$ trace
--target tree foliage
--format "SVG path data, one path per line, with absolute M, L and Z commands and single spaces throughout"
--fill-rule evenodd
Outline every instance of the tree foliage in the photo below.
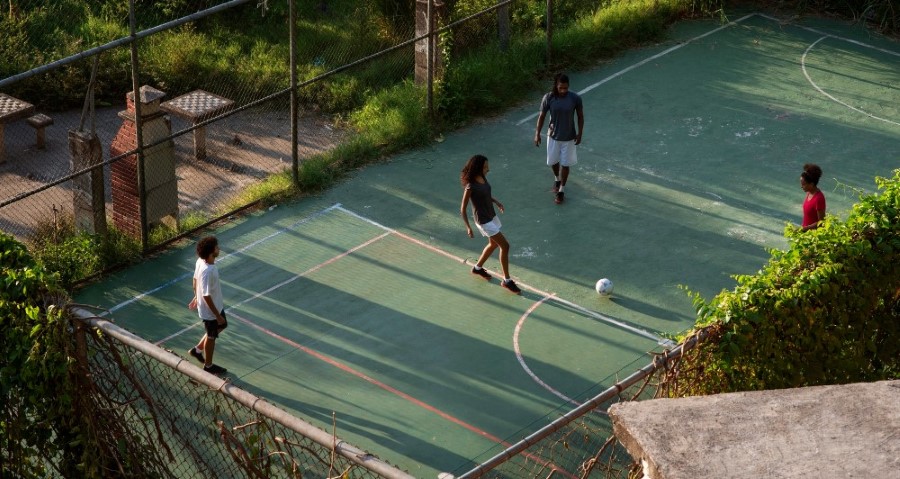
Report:
M 0 233 L 0 328 L 4 336 L 0 350 L 0 390 L 2 394 L 0 437 L 4 444 L 0 453 L 0 477 L 42 477 L 50 464 L 78 464 L 84 451 L 79 432 L 79 418 L 73 413 L 72 342 L 64 308 L 66 296 L 57 285 L 57 276 L 46 272 L 31 256 L 23 245 L 6 234 Z M 79 476 L 74 467 L 62 467 L 55 472 L 67 477 Z
M 678 382 L 677 395 L 686 395 L 848 383 L 900 378 L 900 170 L 895 170 L 893 178 L 876 178 L 879 193 L 862 196 L 844 222 L 830 215 L 819 229 L 803 232 L 795 226 L 788 226 L 785 232 L 791 247 L 786 251 L 772 251 L 772 258 L 757 274 L 736 277 L 738 284 L 732 291 L 723 291 L 708 302 L 694 295 L 698 316 L 697 329 L 706 328 L 709 338 L 687 353 L 678 372 L 669 380 Z

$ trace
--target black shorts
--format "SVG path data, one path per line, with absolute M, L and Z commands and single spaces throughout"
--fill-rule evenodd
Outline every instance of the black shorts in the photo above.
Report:
M 226 322 L 223 324 L 219 324 L 217 320 L 205 320 L 203 321 L 207 336 L 211 338 L 217 338 L 219 333 L 227 327 L 227 319 L 223 309 L 220 314 Z

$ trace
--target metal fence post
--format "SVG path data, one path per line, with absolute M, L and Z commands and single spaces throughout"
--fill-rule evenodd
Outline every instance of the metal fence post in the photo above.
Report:
M 499 42 L 500 50 L 504 52 L 508 50 L 509 46 L 510 31 L 509 4 L 507 4 L 497 9 Z M 498 3 L 502 3 L 504 0 L 498 0 Z
M 429 117 L 433 117 L 433 89 L 435 42 L 434 37 L 434 13 L 433 4 L 434 0 L 428 0 L 427 5 L 427 14 L 426 12 L 428 34 L 427 51 L 426 55 L 427 61 L 427 91 L 426 104 L 429 115 Z
M 296 0 L 289 0 L 289 6 L 290 66 L 290 81 L 291 87 L 290 91 L 291 139 L 292 145 L 291 149 L 292 161 L 292 178 L 295 187 L 299 187 L 299 166 L 298 143 L 298 103 L 297 80 L 296 49 L 296 24 L 297 20 L 296 11 Z
M 547 0 L 546 5 L 546 49 L 545 66 L 550 67 L 552 60 L 552 47 L 553 25 L 553 0 Z
M 147 200 L 146 196 L 145 173 L 143 142 L 143 123 L 141 113 L 141 97 L 139 77 L 135 11 L 134 0 L 130 0 L 129 5 L 130 32 L 132 39 L 130 47 L 131 51 L 133 99 L 134 106 L 137 152 L 136 150 L 137 166 L 137 175 L 139 202 L 141 246 L 142 252 L 147 252 L 149 244 L 146 204 Z

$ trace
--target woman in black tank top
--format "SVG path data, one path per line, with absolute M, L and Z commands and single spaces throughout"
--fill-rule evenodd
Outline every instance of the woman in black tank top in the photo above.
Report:
M 490 281 L 492 277 L 482 266 L 496 249 L 500 249 L 500 259 L 501 267 L 504 277 L 501 286 L 518 295 L 521 291 L 510 277 L 508 261 L 509 251 L 509 244 L 504 235 L 500 231 L 501 224 L 492 206 L 496 204 L 500 212 L 504 213 L 504 205 L 492 196 L 491 187 L 486 179 L 486 175 L 489 171 L 489 164 L 487 158 L 482 155 L 475 155 L 470 158 L 461 172 L 460 179 L 464 189 L 460 213 L 466 226 L 467 233 L 470 238 L 474 237 L 469 221 L 467 211 L 468 204 L 471 202 L 476 225 L 483 236 L 488 237 L 488 243 L 483 250 L 476 264 L 472 269 L 472 273 Z

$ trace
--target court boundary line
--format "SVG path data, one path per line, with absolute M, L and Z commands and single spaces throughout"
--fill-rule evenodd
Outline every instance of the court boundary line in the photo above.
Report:
M 231 313 L 237 320 L 293 348 L 317 359 L 342 371 L 365 381 L 372 385 L 390 393 L 414 405 L 426 410 L 483 438 L 496 443 L 508 449 L 512 444 L 486 431 L 468 423 L 428 403 L 368 375 L 340 361 L 333 359 L 314 349 L 296 342 L 235 313 Z M 554 463 L 546 461 L 529 453 L 524 453 L 527 457 L 545 466 L 549 466 L 562 473 L 571 479 L 577 479 L 577 477 Z M 384 233 L 380 238 L 386 237 L 390 233 Z
M 224 256 L 223 259 L 248 250 L 266 241 L 334 210 L 347 214 L 387 232 L 386 234 L 371 239 L 292 278 L 227 307 L 228 311 L 290 282 L 323 266 L 386 236 L 392 234 L 462 264 L 467 264 L 466 260 L 446 251 L 368 218 L 344 207 L 338 202 L 277 231 L 250 243 Z M 658 345 L 668 347 L 674 344 L 671 340 L 630 325 L 562 298 L 557 295 L 520 282 L 519 286 L 541 296 L 552 296 L 554 301 L 573 309 L 585 315 L 615 326 L 647 339 L 653 340 Z M 110 308 L 103 313 L 106 315 L 142 299 L 191 276 L 193 272 L 183 274 L 156 287 L 141 293 Z M 153 343 L 159 345 L 201 325 L 202 321 L 197 321 Z M 498 276 L 497 272 L 488 269 L 493 275 Z
M 570 301 L 559 297 L 556 293 L 551 293 L 521 282 L 517 282 L 518 286 L 541 296 L 552 296 L 554 301 L 576 310 L 585 315 L 618 327 L 637 335 L 655 341 L 657 345 L 669 347 L 675 345 L 672 341 L 642 329 L 629 325 L 598 312 L 593 311 Z M 337 209 L 348 214 L 425 248 L 461 263 L 468 264 L 466 260 L 446 251 L 417 239 L 363 216 L 340 205 Z M 498 272 L 484 268 L 495 276 L 500 276 Z
M 265 237 L 254 241 L 236 250 L 221 257 L 219 262 L 236 254 L 241 253 L 259 244 L 295 228 L 300 225 L 325 214 L 341 205 L 337 202 L 329 207 L 314 213 L 286 227 L 279 229 Z M 174 278 L 158 286 L 142 292 L 131 298 L 113 306 L 99 315 L 105 316 L 115 311 L 140 300 L 189 277 L 192 277 L 194 271 L 190 271 Z
M 385 232 L 380 235 L 370 239 L 347 250 L 337 255 L 287 279 L 251 296 L 231 305 L 226 308 L 229 314 L 233 314 L 232 309 L 238 308 L 242 305 L 248 302 L 263 296 L 302 277 L 314 272 L 321 268 L 341 259 L 357 251 L 390 235 L 390 232 Z M 202 324 L 202 321 L 198 321 L 154 343 L 155 345 L 159 346 L 172 339 Z
M 900 123 L 888 119 L 882 118 L 867 112 L 848 104 L 832 95 L 828 93 L 817 84 L 811 77 L 806 67 L 806 58 L 810 51 L 820 42 L 828 38 L 837 38 L 826 34 L 808 46 L 801 57 L 801 69 L 808 82 L 820 93 L 835 102 L 847 108 L 870 118 L 898 126 L 900 126 Z
M 727 24 L 695 37 L 689 39 L 654 55 L 629 66 L 583 89 L 577 93 L 582 95 L 624 74 L 707 36 L 756 16 L 785 25 L 786 23 L 782 20 L 764 13 L 756 12 L 747 15 Z M 846 37 L 825 32 L 812 27 L 787 22 L 788 25 L 822 35 L 825 37 L 832 38 L 867 48 L 876 50 L 886 54 L 900 57 L 900 53 Z M 539 116 L 539 112 L 530 114 L 514 124 L 518 126 Z M 814 85 L 818 90 L 833 100 L 848 107 L 853 108 L 832 97 Z M 894 124 L 898 123 L 872 116 L 873 118 Z M 857 110 L 859 113 L 869 115 L 863 111 Z
M 900 57 L 900 53 L 865 43 L 861 41 L 825 32 L 815 28 L 793 23 L 784 23 L 782 20 L 764 13 L 756 13 L 755 15 L 774 21 L 782 25 L 788 25 L 828 37 L 840 40 L 867 48 L 874 49 L 890 55 Z
M 758 13 L 751 13 L 734 21 L 684 41 L 663 51 L 653 55 L 627 67 L 577 92 L 579 95 L 583 95 L 600 86 L 620 76 L 683 47 L 689 44 L 730 27 L 752 17 L 759 15 Z M 539 112 L 532 114 L 516 123 L 516 127 L 539 116 Z

